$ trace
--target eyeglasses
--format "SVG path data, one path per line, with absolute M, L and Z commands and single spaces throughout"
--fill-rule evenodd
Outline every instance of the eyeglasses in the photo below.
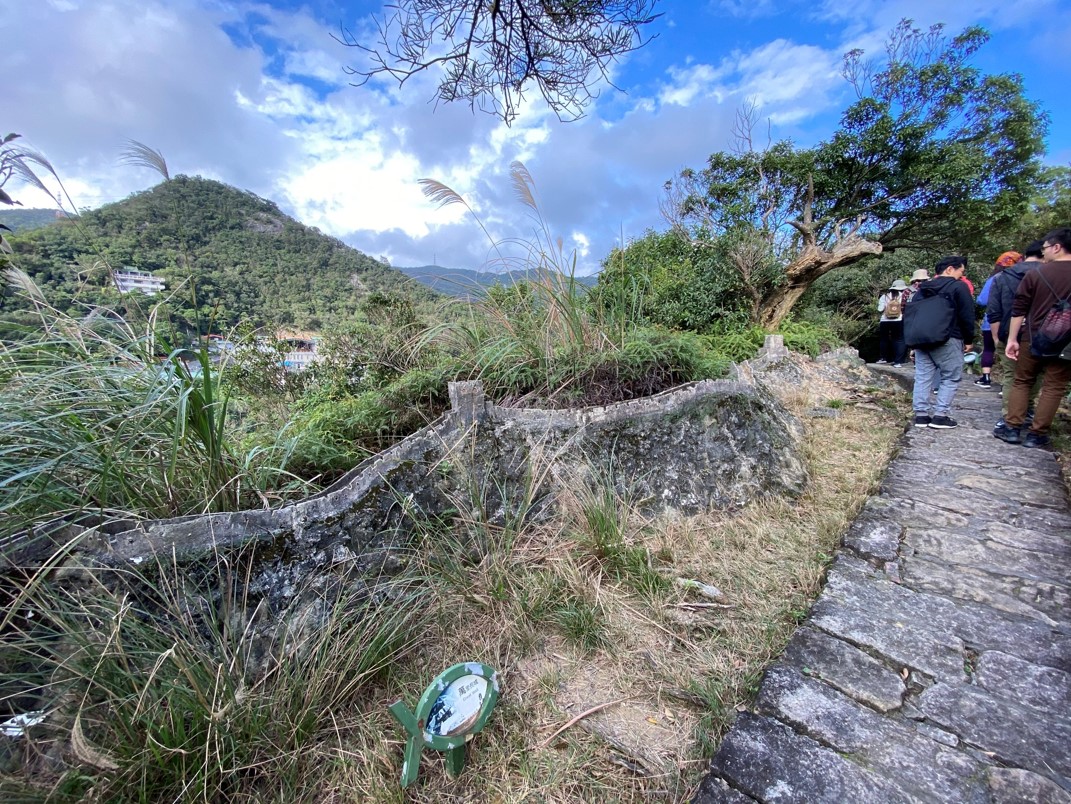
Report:
M 1043 253 L 1047 250 L 1051 249 L 1060 244 L 1056 243 L 1046 243 L 1042 245 L 1042 251 Z

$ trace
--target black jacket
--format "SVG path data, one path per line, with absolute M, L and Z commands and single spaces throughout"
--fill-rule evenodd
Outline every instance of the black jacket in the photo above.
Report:
M 973 343 L 975 332 L 975 303 L 970 291 L 965 283 L 951 277 L 941 275 L 921 284 L 918 291 L 912 296 L 912 301 L 921 297 L 921 291 L 925 288 L 931 288 L 939 294 L 950 298 L 953 302 L 956 312 L 955 324 L 950 335 L 951 338 L 958 338 L 966 344 Z
M 1012 306 L 1017 288 L 1026 272 L 1043 264 L 1039 261 L 1020 262 L 1013 266 L 1006 268 L 995 277 L 991 287 L 986 309 L 986 318 L 991 324 L 1000 322 L 998 336 L 1002 342 L 1007 342 L 1007 334 L 1010 329 L 1010 321 L 1012 317 Z M 1023 327 L 1020 331 L 1020 339 L 1025 336 L 1027 328 Z

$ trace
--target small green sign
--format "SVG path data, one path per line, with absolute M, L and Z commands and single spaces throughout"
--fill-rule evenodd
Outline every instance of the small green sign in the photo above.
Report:
M 454 665 L 435 678 L 422 694 L 414 714 L 399 700 L 388 708 L 409 735 L 405 751 L 401 777 L 402 788 L 406 787 L 417 778 L 422 749 L 426 746 L 445 753 L 446 767 L 450 776 L 457 776 L 464 767 L 466 744 L 483 728 L 495 705 L 499 691 L 498 673 L 482 663 L 469 662 Z

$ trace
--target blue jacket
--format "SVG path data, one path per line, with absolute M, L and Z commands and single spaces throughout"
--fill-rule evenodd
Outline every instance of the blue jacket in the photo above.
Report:
M 977 304 L 984 307 L 987 307 L 989 297 L 994 281 L 1000 274 L 999 272 L 989 277 L 985 282 L 982 289 L 977 298 Z M 982 317 L 981 330 L 984 332 L 991 331 L 991 326 L 987 314 Z

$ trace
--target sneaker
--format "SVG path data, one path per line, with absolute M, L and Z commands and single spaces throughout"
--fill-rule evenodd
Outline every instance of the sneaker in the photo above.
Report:
M 899 368 L 903 367 L 903 364 L 901 363 L 894 363 L 893 362 L 892 367 Z
M 958 422 L 947 416 L 934 416 L 928 425 L 930 428 L 937 429 L 951 429 L 958 426 Z
M 876 364 L 886 364 L 889 362 L 888 361 L 884 359 L 880 359 L 876 361 Z
M 992 388 L 992 383 L 990 375 L 984 375 L 978 379 L 973 383 L 976 385 L 985 388 Z
M 915 415 L 914 420 L 914 427 L 928 427 L 931 423 L 931 417 L 926 415 Z
M 1026 448 L 1043 448 L 1048 446 L 1050 442 L 1048 435 L 1041 435 L 1029 432 L 1022 442 L 1022 446 Z
M 1020 444 L 1022 440 L 1021 432 L 1019 428 L 1011 428 L 1006 425 L 998 432 L 994 432 L 995 437 L 1009 444 Z
M 1005 421 L 1002 416 L 995 424 L 993 429 L 994 433 L 1006 427 Z

